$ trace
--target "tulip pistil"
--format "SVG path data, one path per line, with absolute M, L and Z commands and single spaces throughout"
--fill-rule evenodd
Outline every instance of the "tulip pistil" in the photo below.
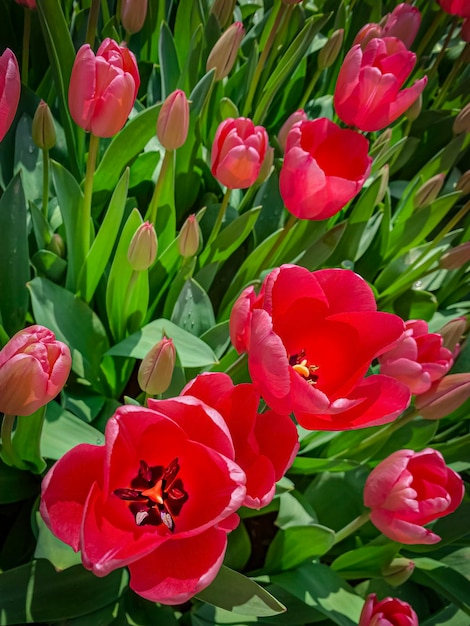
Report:
M 183 504 L 188 500 L 188 495 L 184 488 L 181 478 L 177 478 L 180 468 L 177 457 L 167 467 L 161 466 L 150 466 L 141 459 L 138 474 L 131 482 L 130 488 L 120 488 L 113 491 L 121 500 L 130 501 L 129 509 L 133 515 L 138 526 L 147 525 L 157 526 L 163 523 L 172 533 L 175 529 L 175 523 L 174 518 L 180 514 Z
M 307 382 L 312 385 L 316 384 L 318 380 L 318 376 L 315 372 L 320 368 L 316 365 L 309 365 L 306 355 L 305 351 L 301 350 L 298 354 L 294 355 L 289 358 L 289 363 L 296 372 L 301 376 L 306 379 Z

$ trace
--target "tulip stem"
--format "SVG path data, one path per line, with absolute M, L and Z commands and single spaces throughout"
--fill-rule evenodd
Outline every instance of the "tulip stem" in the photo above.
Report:
M 49 189 L 49 152 L 46 148 L 42 150 L 43 158 L 43 188 L 42 205 L 43 215 L 47 225 L 48 223 L 48 211 Z M 48 228 L 46 227 L 43 234 L 45 244 L 47 245 L 50 242 L 51 238 Z
M 226 211 L 229 202 L 232 189 L 228 188 L 225 193 L 215 222 L 211 233 L 207 242 L 206 247 L 208 248 L 216 238 L 220 230 Z
M 421 41 L 416 53 L 417 58 L 420 58 L 427 47 L 432 38 L 436 32 L 441 23 L 445 17 L 445 13 L 439 9 L 431 25 L 427 30 Z
M 365 524 L 369 521 L 370 515 L 370 511 L 365 511 L 351 522 L 341 529 L 335 533 L 335 539 L 333 545 L 336 545 L 355 532 Z
M 161 193 L 170 162 L 173 158 L 174 151 L 170 150 L 165 150 L 164 156 L 158 177 L 147 213 L 149 222 L 154 225 L 156 224 L 157 211 Z
M 455 16 L 452 22 L 448 33 L 441 50 L 435 60 L 428 72 L 428 81 L 430 81 L 432 77 L 437 71 L 439 65 L 446 52 L 448 46 L 458 22 L 458 16 Z
M 22 77 L 22 82 L 26 85 L 28 84 L 29 62 L 29 48 L 30 44 L 31 22 L 31 9 L 24 7 L 24 25 L 23 36 L 22 59 L 22 65 L 21 69 Z
M 455 84 L 455 79 L 470 49 L 470 44 L 467 44 L 457 60 L 453 65 L 452 69 L 445 80 L 443 85 L 440 90 L 436 99 L 433 106 L 436 109 L 440 107 L 442 103 L 445 99 L 448 91 L 451 85 Z
M 125 297 L 123 308 L 123 314 L 122 318 L 123 322 L 123 337 L 127 335 L 128 329 L 128 324 L 130 303 L 134 292 L 136 283 L 140 273 L 139 271 L 133 270 L 131 275 Z
M 2 444 L 1 455 L 3 460 L 7 465 L 23 469 L 24 466 L 20 458 L 14 448 L 12 442 L 12 432 L 16 417 L 13 415 L 5 414 L 2 422 L 1 431 L 1 436 Z
M 90 232 L 91 210 L 94 174 L 99 146 L 99 138 L 93 134 L 90 134 L 89 150 L 87 162 L 84 186 L 84 193 L 82 219 L 82 262 L 84 262 L 89 251 L 90 245 Z
M 309 84 L 305 91 L 301 101 L 297 109 L 303 109 L 308 101 L 313 90 L 317 82 L 317 81 L 321 74 L 320 68 L 317 68 L 311 79 Z
M 275 259 L 276 254 L 284 241 L 286 237 L 292 228 L 297 222 L 297 217 L 290 213 L 288 220 L 279 235 L 262 264 L 259 271 L 265 270 L 270 267 L 271 262 Z
M 94 44 L 99 14 L 100 4 L 100 0 L 92 0 L 88 17 L 87 29 L 85 43 L 87 43 L 93 48 Z

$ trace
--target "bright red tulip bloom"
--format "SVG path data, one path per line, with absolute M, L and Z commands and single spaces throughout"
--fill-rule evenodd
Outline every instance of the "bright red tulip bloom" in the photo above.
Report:
M 437 519 L 455 511 L 462 501 L 464 494 L 463 482 L 460 476 L 446 465 L 443 456 L 435 449 L 427 448 L 418 452 L 411 450 L 400 450 L 392 454 L 373 469 L 366 481 L 364 492 L 364 504 L 371 509 L 370 518 L 372 522 L 382 533 L 393 541 L 405 544 L 433 544 L 440 541 L 440 537 L 424 526 Z
M 12 123 L 16 113 L 19 101 L 21 89 L 21 82 L 20 73 L 16 57 L 8 47 L 0 57 L 0 142 L 4 138 Z
M 411 606 L 407 603 L 396 598 L 387 597 L 380 601 L 377 600 L 376 594 L 370 594 L 366 599 L 365 603 L 362 610 L 358 626 L 391 626 L 396 624 L 398 626 L 418 626 L 419 624 L 417 615 Z
M 249 118 L 228 118 L 222 122 L 217 129 L 212 148 L 211 159 L 211 170 L 214 177 L 221 183 L 231 189 L 241 189 L 250 187 L 257 179 L 268 148 L 268 134 L 263 126 L 255 126 Z
M 418 80 L 409 88 L 401 89 L 416 64 L 416 55 L 408 50 L 405 44 L 395 37 L 386 37 L 382 39 L 376 38 L 369 40 L 363 51 L 360 44 L 353 46 L 346 56 L 339 73 L 334 96 L 335 111 L 342 121 L 363 131 L 377 131 L 391 124 L 412 105 L 422 92 L 427 82 L 427 76 Z
M 77 125 L 99 137 L 111 137 L 122 129 L 131 111 L 135 101 L 140 83 L 140 79 L 135 56 L 127 47 L 120 46 L 110 38 L 106 38 L 99 47 L 96 56 L 88 44 L 83 45 L 78 52 L 72 70 L 69 88 L 68 101 L 71 115 Z
M 68 346 L 56 339 L 54 333 L 43 326 L 33 325 L 22 330 L 13 336 L 0 352 L 0 411 L 6 414 L 23 416 L 30 415 L 46 404 L 58 395 L 66 383 L 71 367 L 71 358 Z
M 320 118 L 315 120 L 299 122 L 293 125 L 287 137 L 284 160 L 280 175 L 280 192 L 286 208 L 295 216 L 303 219 L 318 220 L 329 218 L 342 209 L 361 189 L 370 172 L 372 162 L 372 158 L 368 156 L 369 142 L 363 135 L 352 130 L 341 128 L 326 118 Z M 348 158 L 343 158 L 346 153 Z
M 40 511 L 47 525 L 55 535 L 81 553 L 84 566 L 100 577 L 120 567 L 128 566 L 130 573 L 130 586 L 138 594 L 154 602 L 173 604 L 184 602 L 211 583 L 222 564 L 227 542 L 226 534 L 238 524 L 238 517 L 235 513 L 245 499 L 245 474 L 233 460 L 234 450 L 228 429 L 221 415 L 195 398 L 186 397 L 162 401 L 148 401 L 150 407 L 124 406 L 119 408 L 106 426 L 104 446 L 81 444 L 71 450 L 57 462 L 44 479 Z
M 373 359 L 382 353 L 402 335 L 404 328 L 403 320 L 393 314 L 378 312 L 372 291 L 361 277 L 349 270 L 333 269 L 311 272 L 304 268 L 291 265 L 285 265 L 272 271 L 266 278 L 257 297 L 251 286 L 240 295 L 233 308 L 230 320 L 230 334 L 233 345 L 239 353 L 247 351 L 250 376 L 266 402 L 278 414 L 293 413 L 303 428 L 319 430 L 347 430 L 391 422 L 408 406 L 410 398 L 409 388 L 389 376 L 375 375 L 365 377 Z
M 260 398 L 253 384 L 234 385 L 228 375 L 223 373 L 206 373 L 198 376 L 185 387 L 181 394 L 195 396 L 218 411 L 223 417 L 229 428 L 235 451 L 235 460 L 246 473 L 246 495 L 243 505 L 252 508 L 260 508 L 269 504 L 274 496 L 276 481 L 280 480 L 294 460 L 299 447 L 297 430 L 293 421 L 288 415 L 281 415 L 271 411 L 257 414 Z
M 433 383 L 441 379 L 452 367 L 454 360 L 452 352 L 443 346 L 443 337 L 437 333 L 429 333 L 427 323 L 423 320 L 410 320 L 405 323 L 406 331 L 398 343 L 390 350 L 383 354 L 379 358 L 381 373 L 395 378 L 408 386 L 411 392 L 417 395 L 428 391 Z
M 443 10 L 451 15 L 455 15 L 461 17 L 466 18 L 470 17 L 470 4 L 468 0 L 437 0 L 438 4 L 440 5 Z

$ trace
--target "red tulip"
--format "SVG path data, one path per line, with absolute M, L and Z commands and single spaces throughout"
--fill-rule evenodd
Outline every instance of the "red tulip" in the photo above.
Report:
M 428 324 L 422 320 L 410 320 L 405 322 L 406 332 L 393 348 L 379 357 L 381 373 L 397 379 L 409 387 L 411 393 L 416 394 L 424 393 L 431 387 L 432 383 L 439 380 L 449 371 L 453 364 L 453 357 L 452 352 L 443 346 L 443 337 L 437 333 L 428 333 Z
M 440 541 L 440 537 L 423 526 L 437 519 L 453 512 L 461 503 L 464 493 L 463 481 L 459 475 L 445 464 L 445 460 L 439 452 L 430 448 L 417 452 L 410 450 L 400 450 L 392 454 L 373 469 L 366 481 L 364 492 L 364 504 L 371 509 L 370 519 L 375 526 L 391 540 L 406 544 L 433 544 Z
M 184 602 L 211 583 L 222 564 L 227 541 L 226 534 L 238 524 L 238 517 L 235 513 L 245 498 L 245 474 L 234 461 L 233 445 L 225 422 L 218 412 L 192 397 L 184 397 L 160 402 L 149 400 L 149 408 L 128 405 L 120 407 L 107 423 L 104 446 L 81 444 L 71 450 L 55 464 L 44 480 L 40 510 L 47 525 L 55 535 L 81 553 L 84 566 L 100 577 L 117 568 L 128 566 L 130 573 L 130 586 L 136 593 L 154 602 L 176 604 Z
M 277 413 L 286 414 L 293 412 L 299 423 L 305 428 L 320 430 L 344 430 L 389 423 L 409 405 L 410 393 L 405 385 L 387 376 L 375 375 L 365 377 L 371 362 L 402 335 L 404 328 L 403 320 L 392 314 L 377 312 L 373 293 L 363 279 L 350 270 L 334 269 L 311 272 L 304 268 L 291 265 L 285 265 L 272 271 L 266 278 L 257 297 L 252 286 L 247 288 L 235 303 L 230 320 L 230 334 L 232 342 L 238 352 L 247 352 L 250 375 L 266 403 Z
M 362 610 L 358 626 L 381 626 L 397 624 L 397 626 L 419 626 L 418 618 L 412 607 L 407 603 L 396 598 L 387 597 L 380 601 L 377 600 L 376 594 L 370 594 L 366 600 Z
M 8 47 L 0 57 L 0 142 L 4 138 L 12 123 L 16 113 L 19 101 L 21 89 L 21 82 L 19 69 L 16 57 Z
M 341 128 L 326 118 L 321 118 L 311 121 L 305 121 L 294 124 L 287 137 L 284 160 L 280 175 L 280 192 L 287 209 L 295 216 L 305 219 L 320 220 L 333 216 L 345 206 L 361 189 L 370 172 L 372 160 L 368 155 L 369 144 L 366 138 L 355 131 Z M 343 158 L 346 153 L 348 158 Z
M 360 44 L 354 45 L 345 58 L 339 73 L 334 96 L 334 104 L 336 112 L 343 122 L 364 131 L 373 131 L 380 130 L 394 121 L 412 105 L 422 92 L 427 82 L 427 76 L 418 80 L 409 88 L 399 91 L 415 66 L 416 55 L 408 50 L 403 42 L 393 37 L 386 37 L 382 39 L 375 38 L 369 41 L 363 51 Z
M 110 137 L 116 134 L 124 125 L 131 111 L 136 98 L 140 82 L 136 60 L 132 52 L 127 48 L 119 45 L 114 41 L 108 38 L 103 41 L 98 50 L 96 56 L 88 44 L 83 45 L 78 52 L 73 67 L 70 82 L 68 99 L 71 116 L 80 127 L 99 137 Z
M 353 42 L 353 46 L 359 43 L 363 49 L 372 38 L 395 37 L 401 40 L 407 48 L 410 48 L 418 32 L 421 21 L 421 15 L 418 8 L 406 3 L 401 3 L 395 7 L 391 13 L 387 14 L 382 25 L 373 23 L 367 24 L 359 31 Z
M 221 413 L 228 426 L 234 444 L 235 460 L 245 472 L 247 479 L 246 486 L 247 492 L 243 505 L 252 508 L 260 508 L 270 503 L 275 493 L 275 482 L 280 480 L 292 463 L 299 448 L 297 429 L 289 416 L 269 411 L 261 414 L 257 413 L 260 397 L 252 384 L 242 384 L 234 386 L 229 376 L 223 373 L 207 373 L 198 376 L 185 387 L 182 394 L 195 396 Z
M 466 0 L 437 0 L 438 4 L 440 5 L 443 10 L 451 15 L 455 15 L 461 17 L 466 18 L 470 17 L 470 3 Z
M 279 144 L 283 152 L 285 152 L 287 139 L 288 135 L 294 124 L 303 121 L 307 121 L 307 115 L 303 109 L 297 110 L 288 117 L 280 129 L 277 136 Z
M 65 384 L 71 370 L 71 358 L 69 348 L 63 343 L 56 340 L 54 333 L 43 326 L 34 325 L 20 331 L 14 335 L 0 352 L 0 411 L 6 414 L 25 416 L 33 413 L 57 396 Z
M 211 159 L 211 172 L 217 180 L 227 187 L 233 189 L 250 187 L 257 180 L 268 146 L 268 136 L 266 130 L 261 126 L 255 126 L 249 118 L 228 118 L 221 123 L 217 129 L 212 148 Z
M 20 5 L 24 6 L 30 9 L 36 9 L 36 0 L 16 0 L 16 3 Z

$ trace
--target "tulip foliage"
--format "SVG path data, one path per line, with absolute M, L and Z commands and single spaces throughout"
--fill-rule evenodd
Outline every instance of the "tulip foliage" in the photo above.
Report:
M 0 625 L 35 623 L 196 626 L 261 624 L 299 626 L 464 626 L 470 622 L 470 460 L 470 295 L 470 110 L 468 83 L 470 12 L 467 0 L 342 0 L 241 0 L 3 1 L 0 67 Z

